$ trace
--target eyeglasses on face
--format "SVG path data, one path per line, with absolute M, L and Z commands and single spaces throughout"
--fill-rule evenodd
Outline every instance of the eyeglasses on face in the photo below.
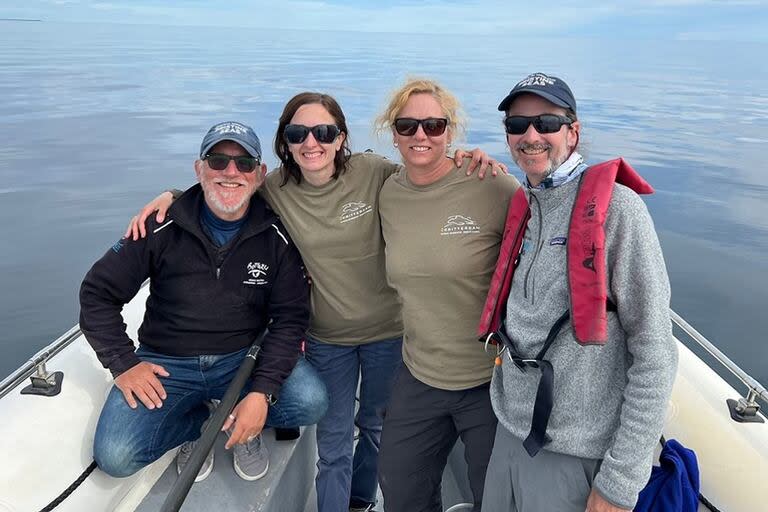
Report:
M 284 129 L 283 134 L 286 141 L 291 144 L 298 144 L 303 143 L 311 132 L 318 143 L 325 144 L 331 144 L 341 132 L 337 126 L 332 124 L 321 124 L 310 127 L 304 125 L 294 124 L 287 124 Z
M 419 119 L 402 117 L 395 119 L 394 124 L 395 131 L 402 136 L 413 136 L 417 131 L 420 124 L 424 132 L 427 136 L 434 137 L 442 135 L 446 130 L 448 123 L 447 118 L 433 118 Z
M 243 155 L 244 156 L 234 156 L 216 153 L 210 153 L 204 157 L 204 159 L 210 168 L 216 171 L 224 171 L 231 160 L 235 162 L 237 170 L 243 173 L 249 173 L 254 171 L 260 165 L 260 161 L 255 157 Z
M 550 114 L 543 114 L 536 116 L 509 116 L 504 119 L 504 124 L 506 133 L 514 135 L 523 135 L 527 130 L 532 123 L 537 132 L 541 134 L 549 134 L 558 132 L 563 125 L 571 125 L 573 121 L 565 116 Z

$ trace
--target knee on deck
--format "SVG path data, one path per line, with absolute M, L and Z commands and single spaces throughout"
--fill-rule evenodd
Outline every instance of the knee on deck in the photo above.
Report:
M 100 470 L 113 477 L 122 478 L 130 476 L 147 465 L 137 460 L 136 453 L 130 446 L 118 443 L 100 442 L 97 440 L 94 444 L 93 452 L 94 458 Z

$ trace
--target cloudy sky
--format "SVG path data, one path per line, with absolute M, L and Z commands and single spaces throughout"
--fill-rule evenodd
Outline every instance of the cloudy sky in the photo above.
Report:
M 497 34 L 507 32 L 512 36 L 563 36 L 616 37 L 711 40 L 768 41 L 768 0 L 627 0 L 619 2 L 600 2 L 588 0 L 565 0 L 517 2 L 510 0 L 424 0 L 417 2 L 398 0 L 234 0 L 220 3 L 207 0 L 3 0 L 0 6 L 0 18 L 29 18 L 60 22 L 143 23 L 166 25 L 236 26 L 275 28 L 393 32 Z

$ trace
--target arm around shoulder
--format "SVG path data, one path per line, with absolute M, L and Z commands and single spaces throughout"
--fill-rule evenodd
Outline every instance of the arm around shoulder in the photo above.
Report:
M 402 166 L 396 162 L 376 153 L 370 152 L 356 153 L 352 155 L 349 161 L 349 165 L 354 167 L 363 166 L 368 172 L 372 172 L 381 178 L 382 182 L 399 170 Z

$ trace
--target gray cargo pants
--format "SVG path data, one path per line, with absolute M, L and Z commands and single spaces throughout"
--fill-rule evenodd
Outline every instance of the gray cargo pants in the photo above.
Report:
M 554 453 L 543 448 L 533 459 L 528 454 L 520 441 L 499 423 L 496 433 L 494 445 L 486 476 L 482 507 L 482 512 L 584 512 L 593 480 L 599 469 L 601 461 Z

